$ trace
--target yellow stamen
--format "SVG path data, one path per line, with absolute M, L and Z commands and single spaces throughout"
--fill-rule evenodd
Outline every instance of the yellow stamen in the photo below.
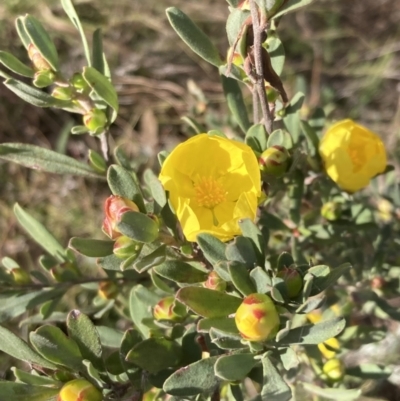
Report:
M 200 177 L 194 185 L 196 196 L 196 200 L 199 205 L 211 209 L 226 200 L 226 192 L 222 185 L 213 177 Z

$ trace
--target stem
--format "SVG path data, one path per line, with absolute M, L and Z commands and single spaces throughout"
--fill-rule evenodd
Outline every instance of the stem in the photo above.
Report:
M 258 96 L 261 106 L 262 116 L 263 114 L 264 125 L 268 135 L 271 133 L 273 128 L 273 123 L 267 99 L 266 92 L 264 84 L 264 73 L 262 59 L 262 35 L 265 30 L 265 24 L 260 25 L 257 5 L 255 0 L 250 0 L 250 9 L 252 18 L 253 28 L 254 41 L 253 45 L 254 57 L 254 61 L 256 73 L 255 88 L 257 90 Z
M 99 135 L 99 137 L 101 145 L 101 150 L 104 158 L 106 162 L 108 162 L 110 158 L 109 150 L 108 137 L 108 131 L 105 131 Z
M 259 115 L 259 101 L 258 94 L 254 85 L 252 89 L 253 103 L 253 120 L 254 124 L 256 124 L 258 123 L 260 118 Z

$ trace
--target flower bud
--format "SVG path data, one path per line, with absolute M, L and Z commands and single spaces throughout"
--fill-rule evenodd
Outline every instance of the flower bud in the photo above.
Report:
M 123 214 L 128 211 L 134 211 L 139 212 L 137 205 L 132 201 L 126 198 L 120 197 L 122 196 L 112 195 L 106 199 L 104 206 L 105 217 L 102 228 L 105 234 L 109 236 L 112 240 L 122 235 L 117 229 L 117 225 L 119 222 Z
M 338 340 L 334 337 L 331 338 L 322 343 L 318 344 L 318 348 L 322 354 L 326 359 L 331 359 L 335 357 L 340 348 L 340 344 Z
M 76 379 L 66 383 L 61 389 L 57 401 L 102 401 L 103 397 L 101 392 L 94 386 L 86 380 L 82 379 Z
M 387 283 L 385 279 L 381 276 L 376 276 L 374 277 L 373 277 L 370 283 L 371 284 L 371 288 L 376 290 L 378 289 L 382 289 Z
M 289 164 L 290 156 L 288 152 L 285 148 L 281 146 L 276 145 L 269 148 L 264 151 L 259 159 L 259 164 L 261 171 L 265 174 L 274 176 L 278 177 L 282 175 L 287 171 Z
M 170 296 L 162 299 L 155 305 L 153 311 L 153 315 L 156 320 L 160 320 L 179 321 L 186 315 L 186 310 L 184 306 L 179 303 L 175 304 L 175 300 L 174 296 Z
M 83 77 L 81 73 L 75 73 L 72 77 L 70 81 L 74 88 L 79 91 L 83 92 L 89 89 L 90 88 L 89 86 Z
M 114 244 L 113 251 L 113 252 L 118 258 L 125 259 L 129 257 L 138 256 L 142 248 L 142 244 L 127 237 L 122 235 L 117 238 Z
M 102 110 L 95 108 L 93 108 L 83 116 L 83 122 L 86 127 L 92 132 L 97 134 L 102 132 L 104 128 L 107 123 L 107 119 L 106 114 Z
M 345 373 L 345 367 L 342 361 L 336 358 L 332 359 L 331 359 L 324 364 L 322 369 L 323 371 L 330 380 L 334 381 L 338 381 L 342 379 L 344 377 Z
M 277 276 L 283 279 L 285 283 L 287 295 L 292 298 L 296 297 L 300 292 L 302 288 L 303 284 L 303 280 L 301 274 L 296 269 L 288 267 L 284 267 L 282 270 L 278 271 Z
M 26 285 L 30 283 L 31 283 L 31 279 L 29 273 L 23 269 L 18 267 L 16 267 L 11 269 L 11 273 L 13 277 L 14 281 L 15 284 L 22 285 Z
M 338 220 L 341 217 L 342 213 L 342 204 L 338 202 L 332 201 L 331 201 L 324 204 L 323 205 L 321 209 L 321 215 L 326 219 L 332 221 Z
M 42 55 L 33 43 L 30 43 L 28 47 L 28 55 L 30 59 L 32 62 L 33 66 L 36 71 L 46 71 L 52 70 L 52 68 L 45 58 Z
M 231 59 L 232 57 L 232 63 L 237 66 L 239 67 L 243 66 L 244 61 L 242 56 L 238 52 L 234 52 L 232 56 L 233 48 L 231 47 L 228 49 L 227 58 L 228 63 Z
M 269 85 L 266 85 L 266 89 L 267 99 L 269 103 L 275 103 L 279 96 L 279 91 L 278 91 Z
M 226 287 L 226 282 L 214 271 L 213 271 L 209 273 L 207 280 L 204 284 L 204 287 L 214 290 L 219 291 L 225 291 Z
M 49 270 L 51 276 L 58 282 L 62 282 L 73 281 L 80 277 L 81 276 L 80 272 L 77 267 L 73 264 L 66 262 L 65 263 L 59 264 L 55 266 Z
M 42 70 L 44 71 L 39 71 L 35 73 L 33 80 L 33 84 L 37 87 L 39 88 L 43 88 L 52 85 L 55 81 L 56 77 L 54 73 L 52 71 L 48 70 Z
M 119 289 L 115 283 L 110 281 L 103 281 L 99 283 L 98 296 L 103 299 L 106 300 L 114 299 L 117 295 L 119 291 Z
M 51 94 L 54 98 L 62 100 L 71 100 L 73 95 L 73 89 L 70 87 L 56 87 L 52 92 L 52 94 Z
M 280 322 L 279 315 L 273 302 L 268 295 L 255 293 L 247 296 L 239 307 L 236 312 L 235 319 L 236 325 L 242 337 L 250 341 L 264 341 L 274 337 L 279 328 Z

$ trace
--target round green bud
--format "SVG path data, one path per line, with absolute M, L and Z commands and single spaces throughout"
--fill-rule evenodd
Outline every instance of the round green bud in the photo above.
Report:
M 291 298 L 295 298 L 300 292 L 302 288 L 303 284 L 303 280 L 301 275 L 298 270 L 289 267 L 285 267 L 277 273 L 277 277 L 284 279 L 287 295 Z
M 83 116 L 83 122 L 86 127 L 93 133 L 97 134 L 101 133 L 104 129 L 104 128 L 107 123 L 107 119 L 106 114 L 102 110 L 94 108 L 95 109 L 92 109 Z
M 273 338 L 279 329 L 280 323 L 279 315 L 273 302 L 268 295 L 255 293 L 247 296 L 237 310 L 235 316 L 235 323 L 242 337 L 247 340 L 252 341 L 264 341 Z
M 83 92 L 91 88 L 89 86 L 87 83 L 83 77 L 84 76 L 80 73 L 75 73 L 70 80 L 70 82 L 77 91 Z
M 127 237 L 122 235 L 116 239 L 113 249 L 113 253 L 119 258 L 124 259 L 135 256 L 138 256 L 142 248 L 143 244 L 137 242 Z
M 70 87 L 56 87 L 52 92 L 52 94 L 51 94 L 54 98 L 67 101 L 72 99 L 73 93 L 73 89 Z
M 51 85 L 55 82 L 56 78 L 56 77 L 53 71 L 49 70 L 42 70 L 44 71 L 39 71 L 35 73 L 33 80 L 33 83 L 36 87 L 41 88 L 47 87 Z
M 30 283 L 31 283 L 31 278 L 28 272 L 21 268 L 17 267 L 11 269 L 11 273 L 13 277 L 14 281 L 15 284 L 22 285 L 26 285 Z
M 102 401 L 103 397 L 101 392 L 94 386 L 86 380 L 82 379 L 76 379 L 66 383 L 61 389 L 57 401 Z
M 281 146 L 275 145 L 270 148 L 266 149 L 262 154 L 259 159 L 259 165 L 262 172 L 267 175 L 271 175 L 277 177 L 282 176 L 287 170 L 289 166 L 290 157 L 289 153 L 285 148 Z
M 342 361 L 336 358 L 335 358 L 328 360 L 323 366 L 322 370 L 331 381 L 338 381 L 342 379 L 344 377 L 345 373 L 345 367 Z

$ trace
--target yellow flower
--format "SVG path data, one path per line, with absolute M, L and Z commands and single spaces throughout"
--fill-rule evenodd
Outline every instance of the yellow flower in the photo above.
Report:
M 379 136 L 360 125 L 349 119 L 338 122 L 328 129 L 320 143 L 319 152 L 324 162 L 327 173 L 333 181 L 335 181 L 339 187 L 349 192 L 354 192 L 363 188 L 368 185 L 371 178 L 384 171 L 386 167 L 387 159 L 384 145 Z
M 261 181 L 257 158 L 250 147 L 242 143 L 217 136 L 212 136 L 205 134 L 200 134 L 177 146 L 165 160 L 159 178 L 166 191 L 169 191 L 169 198 L 180 222 L 185 236 L 190 241 L 196 241 L 196 236 L 201 233 L 209 233 L 226 242 L 240 233 L 238 221 L 244 218 L 256 219 L 257 199 L 261 193 Z

